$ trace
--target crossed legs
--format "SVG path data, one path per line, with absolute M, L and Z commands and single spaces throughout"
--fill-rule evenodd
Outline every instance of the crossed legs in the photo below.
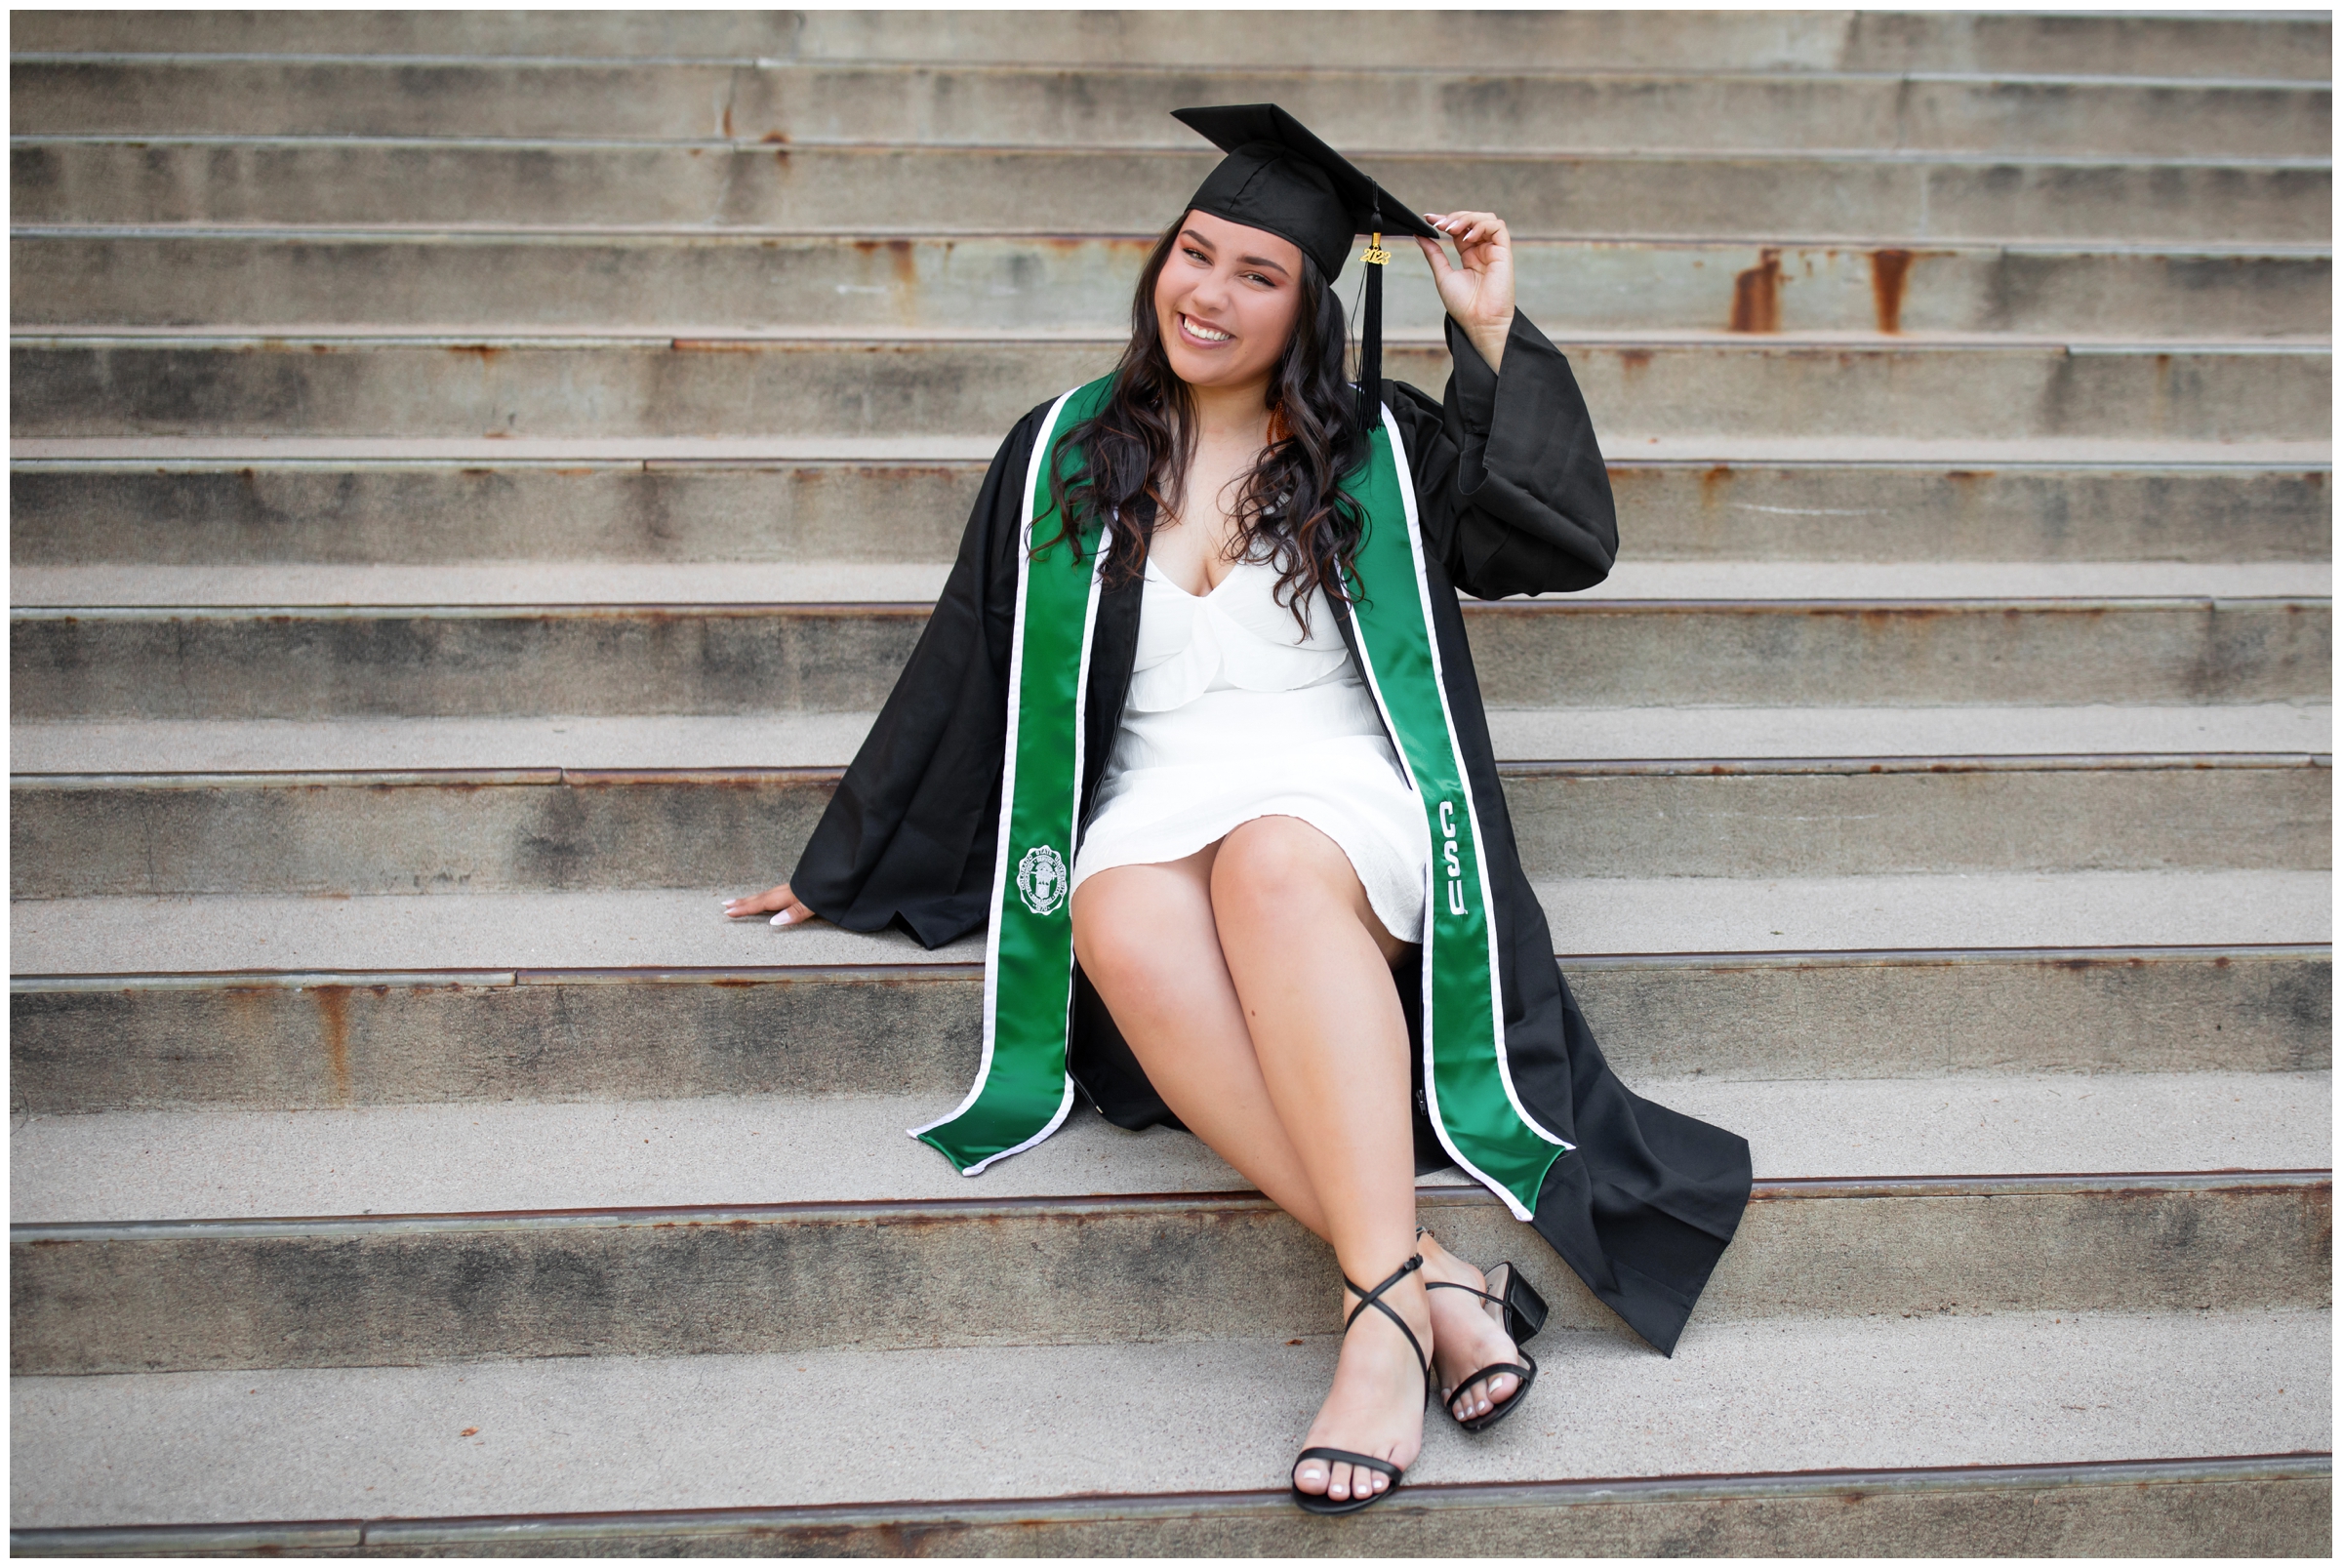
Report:
M 1157 1091 L 1190 1129 L 1288 1213 L 1332 1244 L 1344 1275 L 1370 1288 L 1416 1252 L 1408 1034 L 1388 968 L 1403 947 L 1379 922 L 1343 850 L 1322 832 L 1292 817 L 1264 817 L 1181 862 L 1116 867 L 1089 877 L 1072 899 L 1075 952 Z M 1421 1446 L 1422 1374 L 1402 1335 L 1371 1308 L 1345 1341 L 1334 1386 L 1304 1444 L 1371 1454 L 1404 1469 Z M 1456 1292 L 1429 1293 L 1417 1274 L 1384 1295 L 1429 1351 L 1434 1347 L 1433 1302 L 1451 1329 L 1438 1360 L 1457 1375 L 1505 1357 L 1510 1342 L 1488 1334 L 1484 1316 L 1456 1310 L 1473 1299 Z M 1380 1473 L 1312 1458 L 1295 1471 L 1300 1489 L 1342 1499 L 1389 1485 Z M 1433 1244 L 1422 1247 L 1429 1275 L 1479 1286 L 1479 1275 Z M 1512 1378 L 1455 1392 L 1455 1408 L 1467 1415 L 1511 1393 Z

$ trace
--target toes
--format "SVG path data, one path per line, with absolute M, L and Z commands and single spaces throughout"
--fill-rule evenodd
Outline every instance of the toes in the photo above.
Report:
M 1336 1501 L 1347 1501 L 1351 1496 L 1351 1485 L 1353 1467 L 1346 1463 L 1336 1463 L 1332 1468 L 1332 1478 L 1326 1495 Z
M 1314 1459 L 1303 1461 L 1296 1468 L 1293 1479 L 1296 1487 L 1304 1493 L 1313 1495 L 1324 1495 L 1328 1489 L 1328 1473 L 1325 1462 Z
M 1490 1380 L 1485 1387 L 1485 1396 L 1491 1404 L 1505 1402 L 1517 1388 L 1518 1380 L 1514 1374 L 1503 1373 Z

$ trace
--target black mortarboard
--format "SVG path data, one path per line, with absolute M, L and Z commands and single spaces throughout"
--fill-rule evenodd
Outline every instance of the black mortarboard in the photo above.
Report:
M 1379 392 L 1382 268 L 1389 257 L 1378 243 L 1383 232 L 1403 232 L 1436 240 L 1440 233 L 1274 103 L 1183 108 L 1173 115 L 1229 153 L 1196 189 L 1188 207 L 1289 239 L 1316 263 L 1330 285 L 1345 265 L 1355 234 L 1368 233 L 1377 239 L 1368 252 L 1360 323 L 1359 414 L 1361 426 L 1370 428 Z

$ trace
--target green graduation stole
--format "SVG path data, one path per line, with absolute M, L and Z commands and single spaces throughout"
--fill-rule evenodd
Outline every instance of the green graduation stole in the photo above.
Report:
M 1083 462 L 1066 433 L 1096 412 L 1111 389 L 1110 377 L 1065 393 L 1052 408 L 1027 477 L 991 919 L 988 936 L 982 1061 L 974 1087 L 950 1115 L 910 1131 L 970 1176 L 1049 1137 L 1069 1114 L 1075 1090 L 1067 1069 L 1073 949 L 1069 896 L 1083 745 L 1087 668 L 1105 554 L 1097 528 L 1086 533 L 1078 561 L 1062 541 L 1035 552 L 1030 543 L 1058 532 L 1044 463 L 1073 479 Z M 1434 636 L 1412 482 L 1395 425 L 1385 409 L 1363 468 L 1344 483 L 1367 518 L 1352 576 L 1353 619 L 1363 668 L 1410 783 L 1423 803 L 1433 848 L 1423 942 L 1424 1081 L 1433 1122 L 1449 1156 L 1527 1221 L 1549 1167 L 1572 1146 L 1546 1130 L 1522 1107 L 1508 1070 L 1490 877 L 1481 853 L 1478 815 L 1455 735 Z

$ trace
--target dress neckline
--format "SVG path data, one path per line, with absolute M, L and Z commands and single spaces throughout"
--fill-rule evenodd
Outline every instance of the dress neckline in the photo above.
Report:
M 1221 581 L 1201 594 L 1192 593 L 1161 571 L 1150 554 L 1145 567 L 1145 574 L 1183 597 L 1199 603 L 1212 599 L 1246 568 L 1265 564 L 1248 560 L 1238 560 Z

